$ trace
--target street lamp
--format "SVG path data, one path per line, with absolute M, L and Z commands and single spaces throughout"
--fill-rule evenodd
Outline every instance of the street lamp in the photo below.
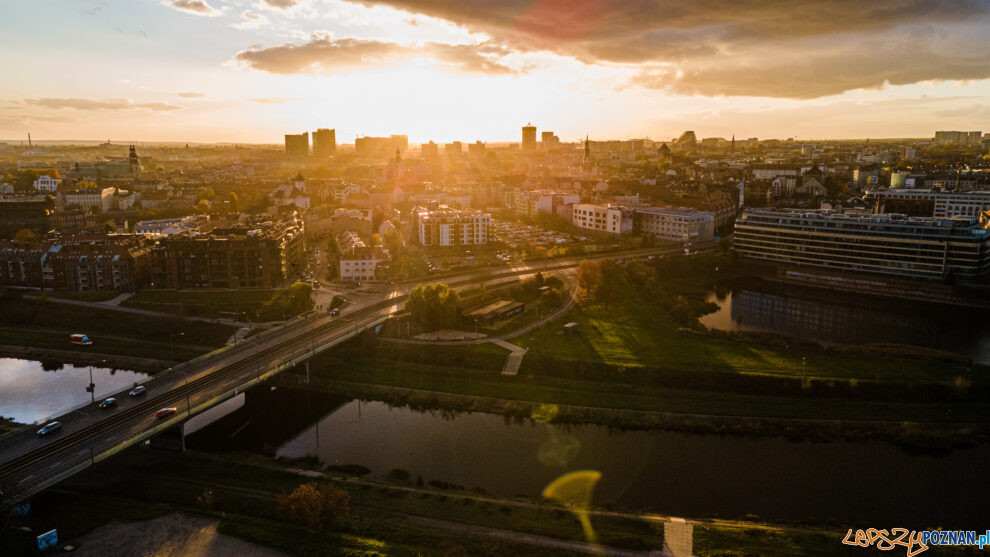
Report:
M 169 338 L 170 342 L 170 348 L 171 358 L 173 362 L 175 361 L 174 350 L 174 338 L 177 336 L 184 336 L 184 332 L 181 332 L 177 333 L 171 334 Z
M 91 393 L 91 403 L 95 405 L 95 384 L 93 380 L 92 368 L 92 364 L 88 365 L 89 373 L 89 383 L 86 390 Z M 100 360 L 100 365 L 105 366 L 108 360 Z

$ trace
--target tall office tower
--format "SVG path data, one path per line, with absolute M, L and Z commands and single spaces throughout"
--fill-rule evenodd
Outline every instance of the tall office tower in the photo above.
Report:
M 421 144 L 421 151 L 423 158 L 430 159 L 434 159 L 438 157 L 439 151 L 439 146 L 431 140 L 429 143 Z
M 335 129 L 320 128 L 312 133 L 313 143 L 313 155 L 319 157 L 327 157 L 335 155 L 336 151 Z
M 541 132 L 541 149 L 545 151 L 550 151 L 553 147 L 553 132 L 547 131 Z
M 303 158 L 307 157 L 309 154 L 309 132 L 303 132 L 305 133 L 295 135 L 291 134 L 285 134 L 285 149 L 287 157 L 294 159 Z
M 544 151 L 551 151 L 559 147 L 559 138 L 552 132 L 546 131 L 541 133 L 541 149 Z
M 536 138 L 537 136 L 537 128 L 528 123 L 527 125 L 522 127 L 522 142 L 521 147 L 523 152 L 531 152 L 536 150 L 537 144 Z
M 476 141 L 475 143 L 468 145 L 468 151 L 471 156 L 476 157 L 483 157 L 486 152 L 486 144 L 480 141 Z

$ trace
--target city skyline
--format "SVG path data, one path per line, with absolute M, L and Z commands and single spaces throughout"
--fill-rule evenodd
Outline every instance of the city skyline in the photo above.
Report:
M 936 129 L 990 129 L 990 64 L 983 55 L 990 40 L 980 33 L 990 18 L 987 4 L 965 2 L 942 4 L 890 0 L 864 6 L 755 2 L 694 9 L 690 4 L 577 2 L 567 10 L 547 0 L 450 6 L 427 0 L 148 0 L 130 3 L 96 0 L 89 2 L 53 1 L 43 13 L 26 4 L 7 5 L 0 27 L 0 59 L 15 77 L 0 87 L 0 138 L 50 140 L 174 141 L 279 144 L 283 135 L 325 127 L 337 129 L 337 144 L 353 143 L 355 137 L 407 133 L 411 143 L 461 141 L 519 142 L 519 126 L 528 122 L 557 134 L 563 142 L 579 141 L 588 133 L 602 139 L 671 138 L 690 128 L 700 137 L 821 138 L 930 137 Z

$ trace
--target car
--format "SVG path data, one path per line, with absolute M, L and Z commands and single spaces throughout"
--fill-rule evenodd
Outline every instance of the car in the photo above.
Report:
M 61 429 L 62 423 L 58 421 L 53 421 L 44 425 L 41 429 L 37 431 L 37 436 L 46 436 L 57 431 Z
M 339 315 L 339 309 L 337 308 L 333 308 L 335 309 L 330 310 L 330 315 L 335 316 Z
M 105 399 L 98 404 L 98 407 L 102 409 L 106 409 L 114 407 L 117 405 L 117 400 L 112 397 Z
M 70 343 L 78 345 L 89 346 L 93 344 L 92 340 L 88 336 L 84 334 L 71 334 L 70 337 Z
M 142 395 L 146 393 L 146 386 L 140 385 L 135 387 L 129 392 L 129 396 L 134 397 Z
M 156 418 L 160 419 L 165 418 L 169 416 L 178 412 L 178 409 L 174 407 L 167 407 L 159 410 L 155 413 Z

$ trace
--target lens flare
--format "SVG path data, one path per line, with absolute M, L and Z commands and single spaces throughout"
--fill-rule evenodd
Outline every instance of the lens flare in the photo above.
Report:
M 588 543 L 597 544 L 597 539 L 591 524 L 588 510 L 590 506 L 594 489 L 601 476 L 601 472 L 594 470 L 577 470 L 562 475 L 549 484 L 542 492 L 542 497 L 557 501 L 569 508 L 575 514 L 581 525 Z

